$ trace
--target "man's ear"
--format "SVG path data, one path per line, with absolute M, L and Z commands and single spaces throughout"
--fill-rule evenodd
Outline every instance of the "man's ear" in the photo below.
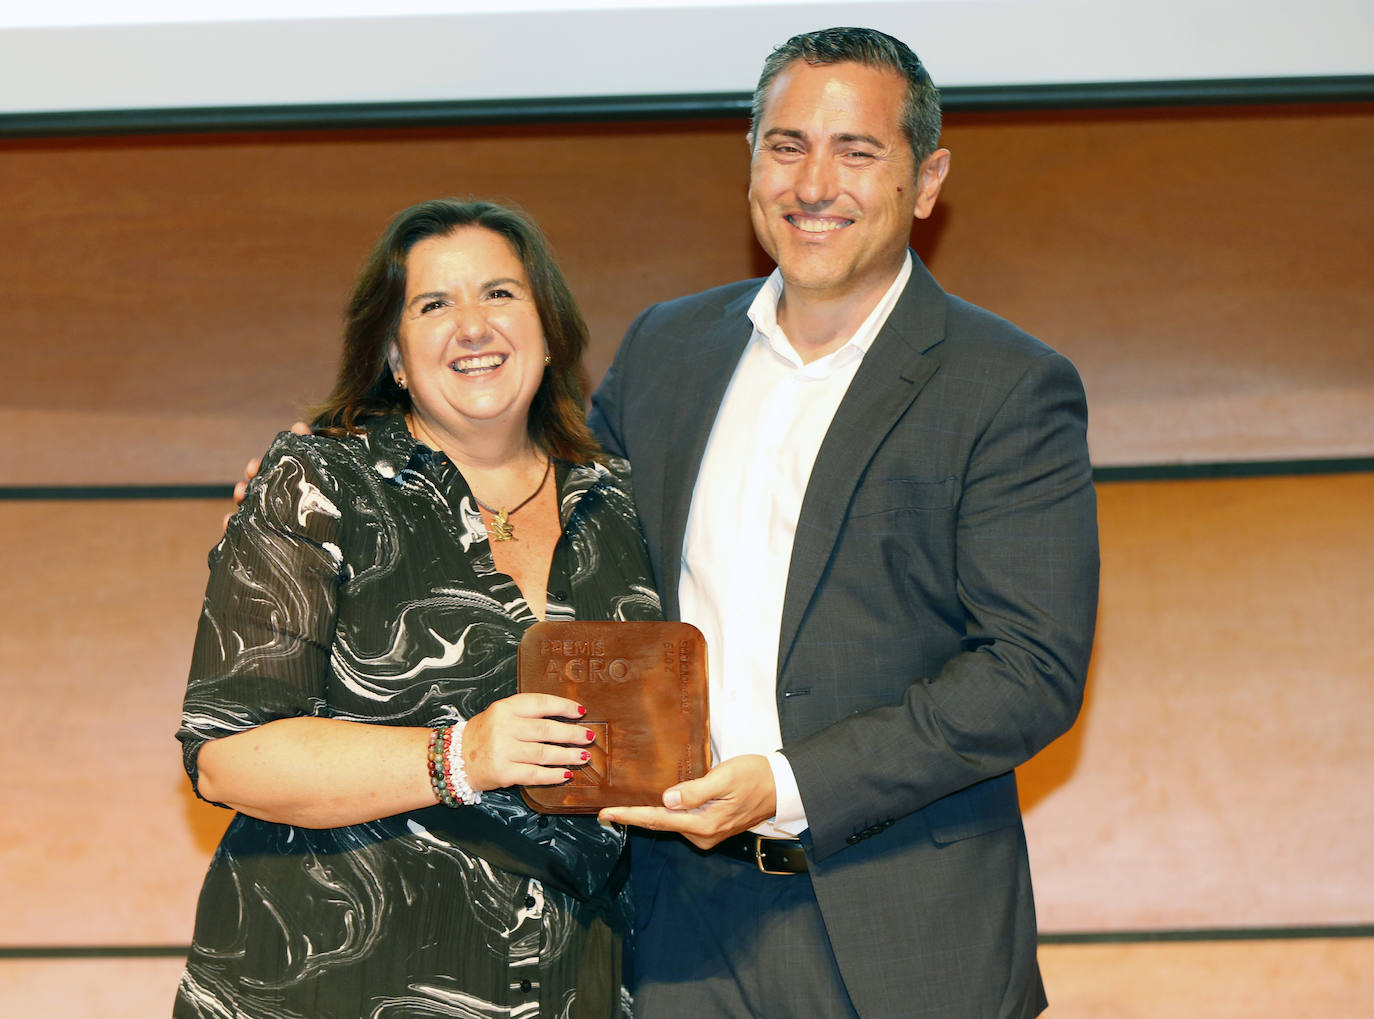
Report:
M 914 211 L 915 218 L 924 219 L 930 216 L 934 208 L 944 181 L 949 171 L 951 154 L 949 150 L 941 148 L 931 153 L 921 164 L 917 171 L 917 199 Z

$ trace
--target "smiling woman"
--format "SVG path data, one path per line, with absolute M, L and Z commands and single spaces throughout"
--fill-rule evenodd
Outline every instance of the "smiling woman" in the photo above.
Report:
M 339 379 L 315 420 L 317 436 L 280 435 L 212 559 L 180 732 L 188 774 L 201 797 L 238 810 L 209 868 L 175 1016 L 446 1014 L 457 1004 L 488 1014 L 615 1016 L 622 1006 L 620 942 L 627 929 L 622 831 L 585 817 L 534 815 L 513 787 L 563 783 L 588 756 L 592 730 L 575 722 L 584 709 L 566 698 L 515 693 L 515 653 L 524 631 L 538 619 L 657 619 L 660 615 L 622 461 L 598 462 L 581 414 L 580 358 L 587 330 L 537 227 L 495 204 L 426 202 L 400 214 L 375 247 L 350 302 Z
M 545 342 L 531 287 L 517 254 L 503 237 L 483 227 L 468 227 L 418 242 L 408 254 L 406 296 L 396 341 L 389 346 L 388 361 L 394 379 L 411 393 L 410 424 L 437 448 L 463 450 L 469 455 L 502 463 L 531 451 L 524 423 L 545 371 Z

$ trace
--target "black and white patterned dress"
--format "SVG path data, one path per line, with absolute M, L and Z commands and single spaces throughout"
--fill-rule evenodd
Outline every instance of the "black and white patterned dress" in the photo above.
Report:
M 193 942 L 173 1013 L 177 1016 L 289 1019 L 612 1015 L 622 1002 L 619 942 L 628 924 L 623 886 L 623 832 L 601 827 L 594 817 L 546 816 L 529 811 L 515 790 L 493 790 L 476 806 L 435 806 L 344 828 L 308 829 L 235 815 L 213 859 L 199 901 Z M 178 734 L 193 785 L 203 743 L 277 719 L 308 715 L 403 726 L 433 726 L 474 714 L 515 691 L 516 645 L 534 618 L 512 578 L 496 571 L 478 507 L 453 463 L 412 439 L 400 416 L 369 421 L 366 435 L 341 439 L 283 434 L 272 444 L 245 503 L 210 556 L 211 570 Z M 636 520 L 624 461 L 556 467 L 563 532 L 552 559 L 547 618 L 654 620 L 661 614 Z

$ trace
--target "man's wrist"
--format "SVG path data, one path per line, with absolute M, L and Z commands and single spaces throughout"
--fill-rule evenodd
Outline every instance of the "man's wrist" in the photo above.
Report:
M 776 814 L 766 825 L 791 835 L 798 835 L 807 828 L 807 822 L 798 787 L 790 763 L 779 749 L 765 755 L 773 774 L 776 799 Z

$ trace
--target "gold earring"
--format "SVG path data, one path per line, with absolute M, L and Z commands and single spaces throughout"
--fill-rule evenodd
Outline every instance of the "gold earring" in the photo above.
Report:
M 552 364 L 552 359 L 550 354 L 546 354 L 544 359 L 544 363 L 547 367 Z

